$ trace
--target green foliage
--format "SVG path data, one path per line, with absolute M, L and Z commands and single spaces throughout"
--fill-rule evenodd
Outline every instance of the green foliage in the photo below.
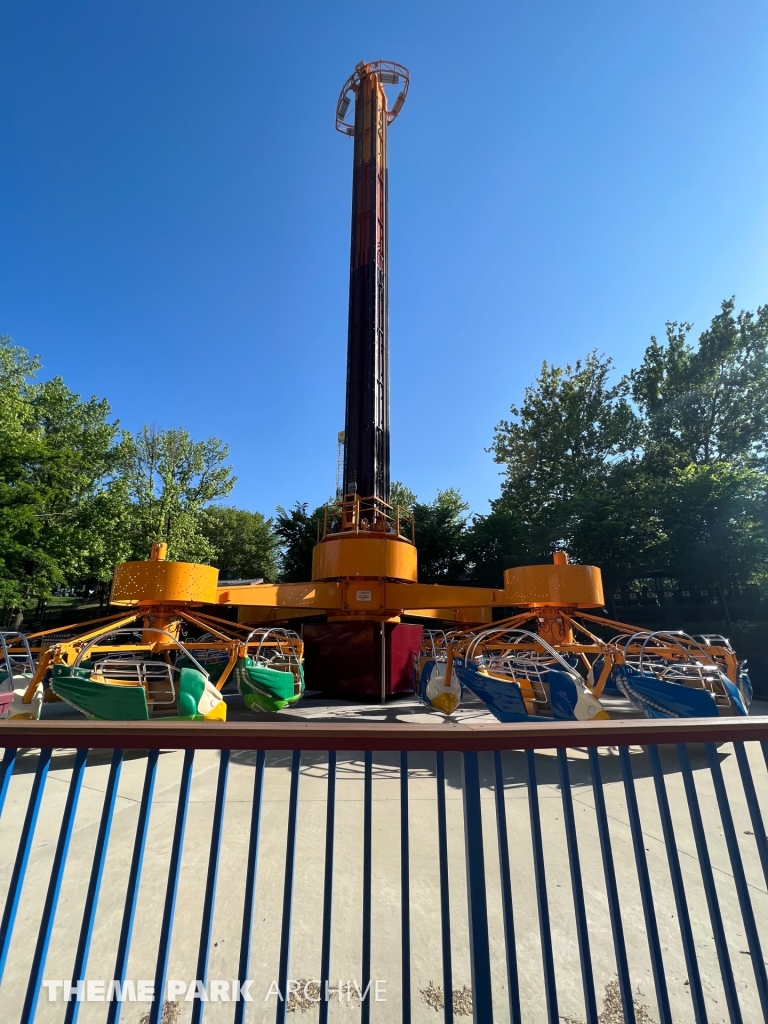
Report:
M 54 558 L 64 580 L 96 585 L 110 581 L 115 563 L 127 557 L 129 550 L 127 531 L 128 512 L 125 473 L 131 448 L 130 438 L 109 420 L 110 408 L 106 401 L 94 398 L 83 400 L 68 389 L 61 378 L 57 377 L 37 387 L 32 403 L 46 453 L 38 469 L 38 484 L 48 495 L 45 512 L 41 516 L 40 542 L 48 554 Z
M 768 571 L 768 505 L 765 492 L 765 479 L 761 474 L 722 462 L 703 466 L 690 464 L 680 470 L 672 469 L 663 486 L 656 485 L 657 505 L 663 530 L 660 565 L 669 568 L 669 575 L 686 581 L 694 586 L 725 587 L 763 581 Z
M 491 514 L 476 517 L 469 542 L 477 578 L 485 584 L 500 585 L 501 571 L 506 567 L 549 559 L 554 550 L 565 548 L 573 553 L 577 535 L 583 548 L 588 537 L 580 527 L 587 508 L 592 519 L 602 519 L 614 498 L 613 475 L 619 480 L 640 439 L 640 424 L 629 402 L 629 382 L 609 383 L 612 361 L 594 351 L 583 360 L 559 369 L 544 363 L 537 381 L 526 389 L 522 407 L 512 407 L 513 420 L 500 422 L 495 431 L 492 449 L 495 461 L 505 468 L 500 498 L 491 502 Z
M 389 503 L 394 510 L 398 505 L 407 511 L 411 511 L 416 503 L 417 498 L 415 493 L 398 480 L 391 484 L 390 491 L 390 499 Z
M 74 579 L 79 582 L 109 579 L 114 563 L 126 549 L 117 525 L 125 516 L 124 492 L 116 481 L 125 457 L 124 438 L 116 424 L 109 421 L 108 403 L 93 398 L 85 401 L 70 391 L 59 377 L 42 384 L 34 380 L 40 362 L 5 337 L 0 339 L 0 599 L 8 604 L 47 594 L 55 587 Z
M 418 580 L 423 583 L 455 583 L 468 580 L 468 519 L 469 507 L 458 490 L 451 488 L 439 490 L 433 502 L 419 502 L 415 493 L 400 481 L 394 481 L 390 490 L 390 503 L 394 509 L 397 505 L 413 514 L 418 555 Z
M 213 550 L 212 564 L 219 569 L 221 579 L 249 579 L 262 578 L 268 582 L 274 582 L 278 578 L 280 556 L 278 539 L 273 529 L 273 520 L 264 518 L 259 512 L 252 512 L 228 506 L 212 506 L 203 512 L 201 524 L 203 534 Z
M 36 485 L 37 471 L 45 456 L 45 449 L 36 424 L 31 400 L 32 380 L 40 365 L 38 357 L 29 357 L 25 350 L 14 345 L 11 338 L 3 335 L 0 339 L 0 598 L 5 603 L 19 602 L 37 592 L 45 592 L 62 578 L 54 559 L 48 555 L 40 541 L 41 526 L 46 502 L 46 493 Z
M 535 384 L 526 388 L 521 408 L 512 407 L 513 421 L 503 420 L 496 429 L 492 449 L 495 461 L 506 468 L 501 498 L 492 504 L 493 511 L 517 517 L 518 535 L 523 550 L 518 553 L 545 557 L 558 548 L 568 545 L 585 501 L 599 489 L 613 466 L 631 455 L 640 438 L 639 424 L 629 402 L 629 383 L 625 380 L 610 385 L 611 360 L 594 351 L 571 367 L 550 367 L 546 361 Z
M 709 328 L 700 335 L 697 349 L 686 342 L 691 324 L 670 322 L 666 326 L 666 346 L 653 337 L 640 367 L 631 373 L 632 396 L 644 419 L 646 452 L 660 464 L 693 465 L 731 464 L 738 467 L 766 468 L 768 433 L 768 306 L 759 307 L 756 315 L 748 312 L 734 313 L 734 300 L 722 302 L 721 313 L 714 317 Z
M 526 390 L 523 405 L 497 427 L 492 452 L 505 471 L 501 492 L 489 516 L 475 517 L 468 545 L 477 580 L 498 585 L 503 567 L 549 558 L 553 550 L 566 549 L 573 560 L 601 566 L 608 587 L 659 571 L 693 585 L 724 586 L 758 581 L 768 573 L 768 508 L 765 473 L 768 454 L 768 306 L 735 315 L 733 300 L 728 300 L 695 345 L 688 343 L 690 324 L 668 323 L 665 344 L 652 337 L 640 367 L 614 385 L 610 383 L 611 361 L 593 352 L 584 362 L 560 369 L 544 365 L 537 382 Z
M 594 350 L 582 361 L 560 368 L 544 364 L 535 384 L 526 388 L 522 407 L 511 406 L 513 421 L 503 421 L 496 427 L 492 448 L 496 462 L 505 466 L 508 487 L 523 479 L 533 488 L 544 485 L 560 502 L 567 501 L 583 483 L 601 476 L 606 465 L 634 448 L 639 437 L 639 424 L 628 400 L 629 384 L 625 379 L 612 386 L 608 381 L 613 361 Z
M 282 562 L 280 579 L 285 582 L 299 582 L 312 580 L 312 553 L 318 537 L 318 524 L 322 523 L 325 506 L 319 506 L 310 514 L 306 503 L 297 502 L 288 512 L 281 506 L 277 506 L 274 530 L 280 540 L 282 551 Z
M 152 542 L 161 541 L 168 543 L 168 559 L 208 563 L 214 556 L 214 549 L 202 529 L 202 512 L 208 505 L 230 493 L 235 481 L 230 467 L 224 464 L 228 454 L 228 447 L 215 437 L 196 443 L 185 429 L 160 430 L 145 426 L 130 444 L 126 479 L 131 507 L 132 549 L 134 558 L 147 558 Z
M 457 489 L 450 488 L 438 491 L 436 499 L 429 503 L 415 502 L 413 506 L 416 542 L 418 551 L 419 581 L 425 583 L 456 583 L 467 578 L 467 522 L 469 507 Z

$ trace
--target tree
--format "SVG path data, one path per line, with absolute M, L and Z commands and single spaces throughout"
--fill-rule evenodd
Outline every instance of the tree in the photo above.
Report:
M 128 495 L 125 476 L 131 449 L 130 437 L 110 417 L 109 403 L 95 397 L 85 400 L 70 391 L 59 376 L 36 387 L 31 401 L 46 454 L 38 466 L 37 484 L 46 494 L 45 512 L 41 514 L 40 540 L 47 553 L 54 558 L 67 584 L 96 589 L 104 597 L 115 563 L 128 557 L 130 551 Z
M 644 446 L 647 454 L 660 463 L 710 465 L 727 462 L 739 467 L 765 468 L 768 455 L 768 306 L 759 307 L 756 314 L 743 311 L 734 316 L 734 302 L 732 298 L 721 303 L 721 311 L 700 336 L 696 348 L 686 341 L 692 326 L 687 323 L 667 322 L 665 346 L 652 337 L 640 367 L 630 374 L 633 397 L 643 417 L 645 428 Z
M 492 515 L 475 519 L 473 543 L 479 563 L 486 575 L 494 562 L 504 567 L 549 558 L 555 549 L 572 550 L 584 506 L 604 490 L 616 468 L 630 464 L 640 437 L 640 425 L 629 401 L 629 383 L 625 378 L 613 385 L 609 381 L 613 361 L 593 351 L 583 361 L 561 368 L 544 363 L 536 382 L 525 390 L 523 406 L 510 408 L 514 419 L 500 422 L 495 430 L 492 449 L 495 461 L 504 467 L 501 498 L 491 502 Z
M 690 464 L 683 469 L 669 474 L 659 496 L 665 539 L 663 564 L 669 567 L 669 574 L 693 586 L 715 589 L 759 581 L 768 572 L 768 505 L 765 494 L 765 479 L 749 469 L 739 469 L 726 461 L 711 465 Z
M 688 343 L 691 324 L 672 322 L 666 324 L 666 345 L 652 338 L 639 368 L 631 373 L 632 393 L 643 420 L 643 461 L 648 476 L 653 480 L 655 506 L 664 537 L 659 560 L 673 576 L 695 585 L 723 586 L 757 581 L 768 573 L 768 505 L 765 473 L 768 466 L 768 306 L 759 307 L 756 314 L 743 311 L 735 315 L 734 299 L 726 300 L 695 346 Z
M 417 497 L 415 493 L 409 488 L 399 481 L 395 481 L 391 484 L 390 491 L 390 499 L 389 503 L 394 510 L 398 506 L 410 512 L 416 503 Z
M 85 401 L 69 390 L 59 376 L 43 384 L 34 380 L 41 363 L 6 337 L 0 339 L 0 577 L 0 596 L 7 603 L 24 601 L 31 596 L 45 596 L 61 584 L 80 585 L 93 580 L 104 584 L 111 576 L 113 564 L 126 549 L 123 529 L 116 528 L 125 518 L 125 492 L 119 481 L 124 462 L 124 439 L 117 423 L 109 421 L 109 404 L 95 398 Z
M 467 578 L 468 563 L 466 549 L 467 515 L 470 508 L 457 489 L 449 488 L 438 491 L 436 499 L 429 503 L 415 502 L 413 506 L 416 545 L 418 550 L 419 581 L 425 583 L 457 583 Z
M 471 568 L 472 581 L 478 585 L 497 588 L 503 585 L 503 573 L 506 568 L 533 562 L 537 558 L 531 552 L 529 531 L 517 515 L 512 512 L 506 503 L 499 500 L 491 502 L 492 511 L 485 515 L 474 515 L 466 533 L 467 562 Z
M 40 536 L 46 496 L 36 484 L 36 472 L 44 455 L 44 447 L 38 431 L 30 396 L 33 378 L 40 367 L 39 358 L 31 357 L 8 336 L 1 336 L 0 341 L 0 598 L 7 605 L 22 601 L 35 592 L 46 593 L 62 579 L 59 567 L 41 544 Z
M 608 587 L 657 572 L 694 583 L 716 586 L 754 581 L 768 573 L 768 504 L 764 479 L 768 454 L 768 306 L 736 315 L 730 299 L 693 346 L 687 340 L 691 325 L 669 322 L 664 345 L 652 337 L 640 367 L 614 385 L 610 381 L 611 361 L 593 352 L 585 361 L 563 369 L 544 365 L 538 380 L 526 390 L 522 407 L 496 428 L 492 452 L 505 471 L 501 494 L 488 517 L 475 517 L 468 543 L 478 580 L 498 583 L 503 567 L 546 559 L 561 547 L 575 560 L 600 566 Z
M 245 579 L 262 578 L 269 583 L 277 580 L 279 569 L 279 541 L 273 529 L 273 521 L 258 513 L 227 506 L 212 506 L 203 512 L 201 521 L 203 534 L 214 551 L 212 562 L 219 570 L 221 579 Z
M 168 544 L 168 558 L 176 560 L 207 562 L 214 556 L 214 550 L 203 531 L 203 511 L 212 503 L 230 493 L 236 480 L 225 461 L 228 455 L 228 446 L 215 437 L 196 443 L 185 429 L 160 430 L 145 426 L 131 442 L 126 478 L 131 503 L 133 556 L 137 558 L 147 558 L 152 542 L 162 541 Z
M 501 421 L 495 429 L 492 449 L 495 461 L 504 466 L 508 484 L 524 477 L 534 487 L 541 485 L 562 501 L 567 501 L 584 481 L 600 476 L 607 465 L 624 456 L 636 446 L 639 436 L 639 425 L 628 399 L 629 385 L 625 378 L 612 385 L 608 381 L 613 361 L 594 350 L 583 360 L 562 368 L 544 363 L 535 384 L 526 388 L 522 407 L 511 406 L 513 421 Z
M 396 481 L 391 485 L 390 502 L 394 510 L 398 506 L 412 513 L 415 527 L 415 539 L 418 552 L 419 581 L 425 583 L 454 583 L 467 580 L 470 564 L 467 551 L 469 506 L 462 497 L 460 492 L 453 488 L 439 490 L 433 502 L 419 502 L 415 493 L 400 481 Z
M 312 580 L 312 558 L 313 550 L 318 538 L 318 527 L 322 522 L 326 506 L 321 505 L 310 514 L 307 510 L 309 505 L 297 501 L 293 507 L 287 511 L 281 506 L 277 506 L 274 530 L 280 540 L 282 550 L 280 579 L 285 582 L 300 582 Z

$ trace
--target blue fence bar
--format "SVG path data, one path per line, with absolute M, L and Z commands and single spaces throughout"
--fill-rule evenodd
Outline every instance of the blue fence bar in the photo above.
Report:
M 411 943 L 410 920 L 410 865 L 408 779 L 408 751 L 400 751 L 400 807 L 401 811 L 400 828 L 401 913 L 401 947 L 402 955 L 401 964 L 402 978 L 401 982 L 402 1018 L 404 1024 L 411 1024 Z
M 598 831 L 605 881 L 621 999 L 626 1024 L 635 1024 L 636 1018 L 632 993 L 623 923 L 620 909 L 618 889 L 602 777 L 597 749 L 593 747 L 589 751 L 589 755 Z
M 77 980 L 84 978 L 93 931 L 96 910 L 103 874 L 107 848 L 112 824 L 123 757 L 123 751 L 117 748 L 113 752 L 93 860 L 73 969 L 73 978 Z M 64 1024 L 76 1024 L 81 1003 L 77 1000 L 70 1000 L 66 1007 Z
M 250 960 L 256 885 L 256 876 L 261 825 L 264 773 L 266 756 L 264 750 L 258 750 L 256 755 L 249 842 L 246 866 L 246 873 L 237 981 L 239 997 L 241 993 L 241 989 L 249 977 Z M 246 1003 L 244 999 L 238 998 L 235 1004 L 234 1024 L 243 1024 L 245 1017 Z
M 5 970 L 0 991 L 1 1022 L 33 1024 L 48 998 L 63 1001 L 56 1019 L 76 1024 L 83 999 L 107 1000 L 100 1019 L 117 1024 L 137 981 L 128 975 L 132 939 L 142 960 L 157 948 L 153 1001 L 147 996 L 149 1022 L 163 1021 L 168 997 L 188 1001 L 195 1024 L 205 1019 L 261 1020 L 272 990 L 277 1024 L 286 1024 L 288 1011 L 319 1002 L 319 1024 L 330 1020 L 329 998 L 357 1001 L 362 1024 L 379 1018 L 376 1002 L 386 997 L 404 1024 L 410 1024 L 420 1000 L 450 1023 L 469 1012 L 478 1024 L 517 1024 L 530 1019 L 597 1021 L 618 997 L 626 1023 L 645 1018 L 637 1007 L 645 1001 L 658 1024 L 691 1020 L 768 1021 L 768 981 L 763 956 L 768 930 L 768 855 L 763 806 L 768 799 L 768 718 L 747 720 L 597 723 L 542 726 L 305 726 L 300 723 L 210 725 L 5 723 L 1 726 L 0 797 L 5 794 L 0 850 L 11 871 L 0 883 L 0 951 Z M 150 831 L 160 750 L 164 750 L 163 796 L 176 804 L 170 852 L 159 880 L 154 836 L 164 817 Z M 204 789 L 212 813 L 202 831 L 187 815 L 201 776 L 217 767 L 215 791 Z M 201 902 L 181 899 L 193 842 Z M 86 788 L 104 790 L 94 817 L 80 827 Z M 88 873 L 81 890 L 67 870 L 75 848 Z M 335 957 L 359 964 L 360 976 L 339 980 Z M 65 912 L 77 925 L 71 951 L 63 944 Z M 88 759 L 89 749 L 113 749 L 107 778 L 102 757 Z M 284 809 L 265 829 L 265 798 Z M 118 898 L 119 935 L 104 925 Z M 135 830 L 136 798 L 120 800 L 121 786 L 141 791 Z M 727 898 L 728 873 L 714 867 L 729 863 L 737 900 Z M 358 789 L 336 793 L 340 770 Z M 127 868 L 128 885 L 120 881 L 110 849 Z M 343 901 L 354 878 L 361 900 Z M 643 824 L 648 806 L 662 833 Z M 351 808 L 362 804 L 363 835 Z M 214 1015 L 209 1001 L 230 1003 Z M 53 759 L 57 747 L 76 752 Z
M 672 1017 L 666 980 L 663 955 L 645 848 L 645 839 L 640 818 L 630 756 L 627 748 L 623 747 L 619 750 L 623 783 L 632 838 L 633 848 L 650 955 L 660 1024 L 671 1024 Z
M 194 750 L 187 750 L 184 757 L 169 869 L 161 927 L 155 978 L 155 988 L 159 993 L 164 990 L 167 974 L 174 920 L 189 800 L 194 754 Z M 150 1012 L 150 1024 L 160 1024 L 162 1001 L 158 1000 L 154 1003 Z
M 479 1024 L 493 1024 L 492 997 L 492 977 L 489 940 L 480 783 L 478 755 L 474 750 L 463 753 L 463 787 L 464 821 L 469 922 L 469 941 L 472 977 L 473 1008 L 475 1021 Z M 446 993 L 446 998 L 453 994 Z
M 575 914 L 586 1016 L 586 1024 L 598 1024 L 598 1014 L 590 949 L 589 936 L 574 812 L 568 765 L 567 751 L 560 748 L 557 752 L 560 784 L 569 859 L 570 875 Z
M 337 755 L 335 751 L 328 751 L 328 784 L 326 806 L 326 833 L 323 900 L 323 915 L 320 964 L 320 990 L 324 994 L 330 980 L 331 930 L 332 926 L 335 823 L 336 768 Z M 319 1024 L 327 1024 L 328 1016 L 328 1000 L 322 999 L 319 1009 Z M 362 976 L 365 983 L 365 968 Z M 370 1003 L 365 1003 L 366 1009 Z
M 362 959 L 361 972 L 364 991 L 371 981 L 372 930 L 372 777 L 373 756 L 371 751 L 365 751 L 364 756 L 364 796 L 362 891 Z M 366 1000 L 362 1008 L 361 1019 L 363 1024 L 367 1024 L 370 1019 L 370 1000 Z M 327 1013 L 327 999 L 321 1002 L 321 1012 Z
M 203 982 L 203 990 L 208 984 L 208 965 L 220 854 L 228 773 L 231 751 L 223 750 L 220 755 L 220 761 L 212 829 L 208 869 L 207 875 L 196 977 Z M 200 1024 L 203 1017 L 204 1002 L 198 993 L 193 1001 L 192 1024 Z
M 294 750 L 291 759 L 291 773 L 286 846 L 280 954 L 277 983 L 279 992 L 285 996 L 287 991 L 288 974 L 291 938 L 294 880 L 296 853 L 298 805 L 301 761 L 301 750 Z M 287 998 L 280 998 L 277 1003 L 277 1011 L 276 1018 L 277 1024 L 285 1024 L 287 1009 Z
M 716 886 L 690 760 L 687 748 L 683 743 L 676 747 L 681 767 L 693 832 L 717 954 L 718 962 L 730 1019 L 735 1024 L 741 1024 L 743 1019 L 738 998 Z
M 529 812 L 533 850 L 534 872 L 546 997 L 547 1015 L 550 1024 L 558 1024 L 559 1020 L 558 1003 L 547 886 L 537 782 L 534 754 L 532 750 L 526 750 Z
M 693 1005 L 694 1017 L 697 1024 L 708 1024 L 690 917 L 677 846 L 663 774 L 657 746 L 651 746 L 648 751 L 654 782 L 678 919 L 680 928 Z
M 722 823 L 742 917 L 764 1019 L 768 1021 L 768 979 L 753 908 L 750 896 L 729 801 L 717 752 L 713 744 L 709 743 L 706 748 L 706 755 L 713 779 L 718 807 Z
M 125 980 L 138 896 L 139 882 L 144 856 L 159 753 L 157 749 L 149 750 L 133 850 L 113 978 L 121 987 Z M 119 1004 L 115 1000 L 110 1004 L 106 1024 L 116 1024 L 120 1011 Z
M 494 781 L 498 844 L 506 961 L 509 1010 L 511 1024 L 518 1024 L 522 1023 L 513 905 L 505 792 L 502 757 L 500 751 L 494 751 Z M 446 984 L 445 990 L 450 992 L 450 987 Z
M 67 856 L 82 782 L 87 750 L 79 749 L 76 754 L 52 869 L 31 969 L 30 976 L 21 1017 L 22 1024 L 29 1024 L 34 1019 L 42 981 L 42 973 L 46 959 Z
M 0 762 L 0 817 L 1 819 L 6 794 L 10 779 L 15 763 L 17 752 L 15 748 L 6 748 L 2 762 Z
M 436 792 L 438 832 L 438 849 L 440 884 L 440 910 L 442 969 L 444 1000 L 444 1016 L 445 1024 L 453 1024 L 454 1019 L 452 994 L 453 986 L 450 910 L 450 887 L 448 861 L 446 799 L 445 792 L 445 758 L 442 750 L 435 753 L 436 763 Z
M 768 889 L 768 840 L 766 836 L 765 828 L 746 751 L 743 743 L 737 742 L 734 747 L 754 833 L 766 886 Z
M 51 749 L 43 749 L 37 764 L 31 795 L 28 803 L 2 919 L 0 923 L 0 982 L 2 982 L 9 948 L 34 834 L 51 759 Z

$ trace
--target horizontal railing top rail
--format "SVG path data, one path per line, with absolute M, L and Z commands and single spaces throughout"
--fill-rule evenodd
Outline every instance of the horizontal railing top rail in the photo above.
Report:
M 497 723 L 447 722 L 430 726 L 401 723 L 362 724 L 358 723 L 313 723 L 292 721 L 215 723 L 153 722 L 71 722 L 8 720 L 0 723 L 0 748 L 63 748 L 264 750 L 427 751 L 491 751 L 548 748 L 591 747 L 768 740 L 768 715 L 745 718 L 713 718 L 669 720 L 625 720 L 606 722 L 562 722 L 506 725 Z

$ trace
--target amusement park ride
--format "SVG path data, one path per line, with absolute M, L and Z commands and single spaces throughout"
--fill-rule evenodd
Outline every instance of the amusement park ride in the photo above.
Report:
M 746 714 L 750 684 L 726 639 L 643 632 L 593 613 L 604 605 L 599 568 L 568 563 L 566 554 L 557 551 L 552 564 L 506 569 L 502 589 L 419 584 L 413 518 L 407 510 L 390 505 L 387 166 L 388 129 L 406 102 L 409 72 L 398 63 L 359 63 L 341 91 L 336 110 L 336 129 L 354 138 L 351 250 L 343 478 L 341 499 L 326 510 L 314 550 L 311 582 L 299 583 L 219 582 L 215 567 L 166 560 L 165 544 L 154 544 L 150 559 L 116 566 L 111 601 L 121 612 L 92 622 L 35 635 L 1 634 L 0 716 L 38 718 L 43 701 L 61 698 L 93 718 L 219 720 L 227 716 L 221 689 L 232 683 L 253 710 L 279 711 L 303 695 L 305 672 L 312 688 L 329 695 L 378 700 L 414 688 L 423 701 L 448 715 L 458 706 L 463 691 L 470 690 L 503 722 L 553 718 L 585 720 L 608 717 L 599 700 L 605 692 L 619 692 L 649 716 Z M 453 631 L 426 631 L 403 616 L 454 625 Z M 492 623 L 494 610 L 520 608 L 518 615 Z M 237 623 L 214 613 L 216 605 L 237 609 Z M 282 624 L 306 617 L 301 638 Z M 619 633 L 608 641 L 597 634 L 606 628 Z M 397 89 L 390 108 L 386 88 Z

